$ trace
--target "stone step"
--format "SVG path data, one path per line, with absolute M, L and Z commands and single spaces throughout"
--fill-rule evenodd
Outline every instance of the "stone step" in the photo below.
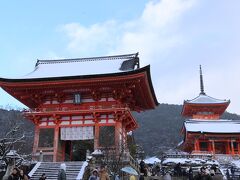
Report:
M 36 170 L 32 176 L 31 179 L 35 180 L 39 180 L 40 176 L 44 173 L 46 174 L 47 178 L 48 179 L 52 180 L 56 180 L 57 178 L 60 167 L 60 164 L 63 162 L 53 162 L 55 163 L 47 162 L 42 162 L 41 164 Z M 78 175 L 81 170 L 83 163 L 84 162 L 64 162 L 66 165 L 66 175 L 68 180 L 76 180 L 76 179 Z

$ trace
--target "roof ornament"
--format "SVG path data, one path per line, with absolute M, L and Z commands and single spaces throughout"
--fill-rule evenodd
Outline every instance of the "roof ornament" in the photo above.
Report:
M 137 65 L 137 69 L 140 68 L 139 57 L 138 58 L 138 53 L 136 53 L 135 56 L 128 59 L 122 62 L 121 66 L 120 66 L 119 70 L 123 71 L 134 70 Z
M 200 95 L 206 95 L 206 92 L 205 94 L 204 89 L 203 78 L 201 64 L 200 67 L 200 92 L 201 90 Z
M 98 61 L 115 60 L 122 60 L 126 61 L 131 60 L 139 60 L 138 55 L 138 53 L 134 53 L 134 54 L 115 55 L 116 56 L 104 56 L 96 57 L 82 58 L 66 59 L 47 59 L 43 60 L 37 59 L 36 65 L 34 66 L 37 66 L 41 64 L 48 64 L 65 63 L 79 62 L 94 61 Z

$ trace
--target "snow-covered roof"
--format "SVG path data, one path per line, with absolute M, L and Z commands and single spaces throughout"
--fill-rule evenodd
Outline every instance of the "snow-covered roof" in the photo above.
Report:
M 197 132 L 214 133 L 240 133 L 240 120 L 202 120 L 192 119 L 184 122 L 184 126 L 187 132 Z
M 144 160 L 145 163 L 148 164 L 152 164 L 159 163 L 162 161 L 160 159 L 155 156 L 153 157 L 151 157 Z
M 134 70 L 135 64 L 138 59 L 138 54 L 136 53 L 137 54 L 132 54 L 113 56 L 96 57 L 88 58 L 67 59 L 51 60 L 38 60 L 35 67 L 34 71 L 22 77 L 16 79 L 30 79 L 40 78 L 63 77 L 74 76 L 93 75 L 106 74 L 115 73 L 119 73 L 125 71 L 130 71 Z
M 185 101 L 186 103 L 199 104 L 218 104 L 227 103 L 230 101 L 228 100 L 222 100 L 216 99 L 205 94 L 201 94 L 195 98 L 191 100 L 187 100 Z

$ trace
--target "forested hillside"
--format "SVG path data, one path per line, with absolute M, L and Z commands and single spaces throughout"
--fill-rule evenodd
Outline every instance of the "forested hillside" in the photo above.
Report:
M 140 113 L 133 113 L 139 124 L 139 128 L 134 132 L 134 136 L 137 143 L 141 145 L 144 149 L 147 155 L 161 154 L 162 152 L 167 150 L 176 148 L 177 144 L 181 141 L 182 137 L 180 133 L 183 123 L 184 119 L 181 115 L 182 106 L 178 105 L 160 104 L 156 109 Z M 20 131 L 24 131 L 27 138 L 27 146 L 23 149 L 28 149 L 28 152 L 31 152 L 32 148 L 33 134 L 34 128 L 33 124 L 29 121 L 24 119 L 19 111 L 13 110 L 8 110 L 0 109 L 0 136 L 3 137 L 6 132 L 13 127 L 15 123 L 20 124 Z M 226 119 L 240 119 L 239 115 L 229 113 L 225 113 L 221 118 Z

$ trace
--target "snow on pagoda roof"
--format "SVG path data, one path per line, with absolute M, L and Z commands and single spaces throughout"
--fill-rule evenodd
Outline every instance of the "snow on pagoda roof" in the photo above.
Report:
M 112 56 L 97 57 L 87 58 L 65 59 L 53 60 L 38 60 L 35 67 L 34 71 L 18 79 L 29 79 L 42 78 L 63 77 L 74 76 L 93 75 L 106 74 L 115 73 L 119 73 L 125 71 L 133 71 L 136 65 L 138 65 L 138 53 L 134 54 L 131 54 Z
M 217 104 L 228 103 L 231 101 L 227 100 L 222 100 L 216 99 L 205 94 L 201 94 L 195 98 L 191 100 L 186 100 L 185 103 L 198 104 Z
M 240 120 L 203 120 L 191 119 L 184 122 L 184 126 L 187 132 L 193 132 L 210 133 L 240 133 Z

